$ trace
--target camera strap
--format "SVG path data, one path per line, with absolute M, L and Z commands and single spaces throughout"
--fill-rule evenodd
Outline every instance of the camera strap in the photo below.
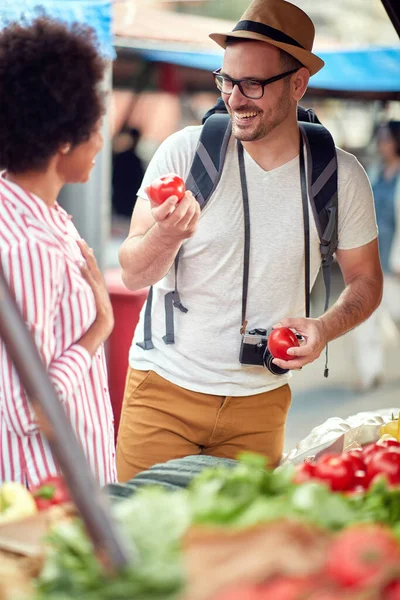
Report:
M 243 202 L 244 226 L 244 252 L 243 275 L 242 298 L 242 322 L 240 332 L 244 335 L 247 325 L 246 314 L 247 306 L 248 284 L 250 256 L 250 214 L 247 183 L 244 160 L 244 154 L 243 147 L 239 139 L 237 145 L 240 177 Z M 310 237 L 309 214 L 306 173 L 304 156 L 303 139 L 300 134 L 300 142 L 299 161 L 301 190 L 304 226 L 305 269 L 305 312 L 307 319 L 310 315 Z
M 246 315 L 247 304 L 248 286 L 250 251 L 250 218 L 247 183 L 244 161 L 244 155 L 242 143 L 238 140 L 237 145 L 240 177 L 243 202 L 244 226 L 244 252 L 243 275 L 242 298 L 242 322 L 240 332 L 244 334 L 247 326 Z
M 307 185 L 305 165 L 304 155 L 303 138 L 300 133 L 299 167 L 300 169 L 300 177 L 304 228 L 304 240 L 305 262 L 305 314 L 307 319 L 310 315 L 310 236 L 309 213 L 309 207 L 307 189 Z

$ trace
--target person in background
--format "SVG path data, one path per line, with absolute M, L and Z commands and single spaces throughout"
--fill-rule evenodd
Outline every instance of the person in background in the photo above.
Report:
M 379 308 L 358 328 L 353 333 L 356 350 L 354 356 L 357 379 L 356 390 L 365 391 L 381 383 L 384 377 L 385 363 L 385 341 L 399 344 L 400 336 L 396 324 L 400 322 L 400 121 L 391 121 L 379 125 L 376 134 L 378 160 L 368 169 L 373 191 L 378 229 L 379 248 L 382 267 L 384 274 L 383 301 Z
M 144 174 L 144 169 L 141 160 L 136 152 L 137 145 L 140 138 L 140 132 L 137 128 L 126 129 L 122 130 L 115 138 L 113 145 L 112 184 L 112 203 L 113 211 L 118 215 L 131 218 L 137 193 L 142 181 Z
M 66 25 L 42 16 L 30 22 L 10 23 L 0 31 L 0 221 L 0 265 L 24 320 L 36 344 L 54 387 L 87 457 L 88 464 L 100 485 L 116 481 L 113 414 L 108 391 L 106 366 L 103 345 L 113 328 L 113 312 L 103 278 L 92 251 L 80 237 L 69 216 L 56 201 L 63 184 L 87 182 L 102 142 L 101 128 L 104 105 L 100 88 L 106 64 L 99 51 L 94 29 L 81 24 Z M 57 473 L 58 469 L 46 440 L 39 430 L 35 417 L 4 343 L 0 341 L 0 482 L 15 481 L 31 487 Z

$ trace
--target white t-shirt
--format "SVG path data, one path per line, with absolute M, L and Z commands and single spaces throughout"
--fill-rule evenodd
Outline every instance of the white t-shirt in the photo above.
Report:
M 136 329 L 129 357 L 130 367 L 141 370 L 153 370 L 169 381 L 189 390 L 224 396 L 240 396 L 251 395 L 274 389 L 286 383 L 291 375 L 275 376 L 262 366 L 243 366 L 239 361 L 243 271 L 244 239 L 243 204 L 235 139 L 232 135 L 220 182 L 201 214 L 196 234 L 183 243 L 179 262 L 178 287 L 182 303 L 189 311 L 185 314 L 174 308 L 175 344 L 166 345 L 162 338 L 165 334 L 165 294 L 174 289 L 174 267 L 154 286 L 152 316 L 152 337 L 154 349 L 145 351 L 136 345 L 144 339 L 144 306 Z M 265 171 L 244 151 L 250 210 L 251 238 L 247 311 L 248 329 L 270 327 L 286 317 L 305 316 L 304 270 L 304 233 L 298 157 L 271 171 Z M 339 211 L 339 249 L 349 249 L 363 246 L 377 237 L 377 231 L 371 187 L 365 172 L 354 156 L 338 149 Z M 148 168 L 138 195 L 147 199 L 145 189 L 156 177 L 173 171 L 186 180 L 201 131 L 201 126 L 191 126 L 173 134 L 157 150 Z M 310 269 L 311 285 L 315 282 L 320 266 L 319 238 L 310 208 Z

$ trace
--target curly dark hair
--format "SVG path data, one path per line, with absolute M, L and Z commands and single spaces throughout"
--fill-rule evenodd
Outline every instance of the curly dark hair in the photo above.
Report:
M 100 52 L 95 31 L 87 25 L 75 23 L 69 25 L 42 14 L 29 22 L 11 22 L 0 33 L 0 167 L 14 173 L 43 169 L 62 144 L 69 143 L 74 146 L 87 140 L 104 112 L 103 94 L 99 85 L 103 79 L 106 63 Z

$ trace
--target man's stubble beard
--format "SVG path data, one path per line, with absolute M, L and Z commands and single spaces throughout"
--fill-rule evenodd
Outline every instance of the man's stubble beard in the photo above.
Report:
M 257 128 L 251 131 L 246 131 L 236 127 L 235 123 L 232 120 L 232 132 L 235 138 L 244 142 L 257 141 L 266 137 L 287 118 L 291 110 L 290 98 L 286 86 L 283 92 L 276 102 L 274 106 L 269 109 L 268 112 L 263 111 L 262 116 L 262 121 Z M 232 111 L 228 108 L 228 112 L 232 115 Z

